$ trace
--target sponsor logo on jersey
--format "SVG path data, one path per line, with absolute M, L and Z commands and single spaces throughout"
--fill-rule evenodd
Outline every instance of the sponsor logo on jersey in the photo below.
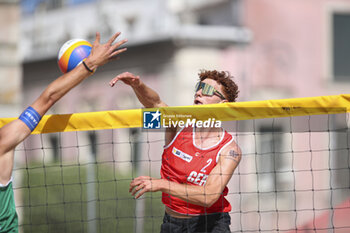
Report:
M 176 156 L 187 162 L 191 162 L 192 158 L 193 158 L 192 156 L 185 153 L 181 151 L 174 147 L 173 148 L 172 153 Z

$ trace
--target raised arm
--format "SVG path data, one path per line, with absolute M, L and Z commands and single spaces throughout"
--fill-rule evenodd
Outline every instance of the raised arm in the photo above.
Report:
M 76 68 L 53 81 L 33 103 L 32 105 L 23 112 L 19 119 L 17 119 L 6 125 L 0 129 L 0 183 L 3 184 L 9 181 L 12 172 L 13 162 L 13 153 L 16 146 L 29 136 L 32 131 L 39 122 L 41 118 L 50 108 L 54 104 L 69 91 L 88 77 L 93 74 L 85 68 L 83 64 L 79 64 Z M 128 40 L 123 40 L 113 44 L 113 43 L 120 34 L 121 33 L 116 33 L 110 38 L 108 42 L 104 44 L 100 44 L 100 34 L 96 32 L 96 38 L 93 44 L 90 55 L 85 61 L 85 63 L 90 70 L 95 70 L 109 61 L 114 59 L 119 54 L 125 51 L 127 48 L 117 49 Z
M 169 106 L 161 100 L 159 94 L 144 83 L 140 78 L 140 77 L 133 74 L 129 72 L 123 72 L 125 73 L 120 74 L 111 80 L 109 84 L 112 88 L 119 80 L 132 87 L 133 90 L 138 99 L 143 106 L 147 108 L 156 108 Z M 170 127 L 166 129 L 165 134 L 165 145 L 168 145 L 172 140 L 175 136 L 178 129 L 177 127 Z
M 147 108 L 152 108 L 163 107 L 167 106 L 167 104 L 163 102 L 157 92 L 156 92 L 145 84 L 140 78 L 140 77 L 128 72 L 123 72 L 125 73 L 120 74 L 114 78 L 110 81 L 110 86 L 114 86 L 119 80 L 132 87 L 138 99 L 143 106 Z
M 209 207 L 215 203 L 218 199 L 231 178 L 233 173 L 241 160 L 241 153 L 240 149 L 236 143 L 232 142 L 228 147 L 224 149 L 220 155 L 218 163 L 209 174 L 206 184 L 203 186 L 181 184 L 169 181 L 165 179 L 156 179 L 146 176 L 137 177 L 131 182 L 129 191 L 137 198 L 138 198 L 147 192 L 152 192 L 161 191 L 181 199 L 190 203 L 206 207 Z
M 51 83 L 44 91 L 41 95 L 31 106 L 36 109 L 40 115 L 44 115 L 52 105 L 56 102 L 62 97 L 70 90 L 80 83 L 89 76 L 93 74 L 86 69 L 82 63 L 73 70 L 63 75 Z M 96 38 L 93 44 L 90 55 L 88 57 L 85 61 L 85 63 L 89 68 L 91 70 L 95 70 L 109 61 L 113 59 L 119 54 L 125 51 L 127 49 L 117 49 L 128 40 L 123 40 L 118 42 L 114 44 L 113 43 L 120 34 L 120 31 L 110 38 L 106 44 L 100 44 L 100 34 L 98 33 L 96 34 Z

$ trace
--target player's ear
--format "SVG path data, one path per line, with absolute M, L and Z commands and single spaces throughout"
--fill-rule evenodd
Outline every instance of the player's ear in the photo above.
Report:
M 225 99 L 223 100 L 221 100 L 220 103 L 225 103 L 229 101 Z

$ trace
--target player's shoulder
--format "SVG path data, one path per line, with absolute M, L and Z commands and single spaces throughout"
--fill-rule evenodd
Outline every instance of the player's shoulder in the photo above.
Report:
M 220 154 L 221 157 L 225 157 L 226 156 L 235 158 L 239 161 L 240 161 L 242 154 L 242 152 L 239 146 L 235 140 L 233 139 L 229 142 L 228 142 L 222 150 Z
M 230 140 L 227 144 L 226 146 L 225 144 L 225 148 L 223 148 L 222 152 L 226 152 L 228 151 L 235 150 L 237 152 L 241 152 L 241 150 L 239 146 L 235 140 L 234 139 L 233 137 L 232 140 Z

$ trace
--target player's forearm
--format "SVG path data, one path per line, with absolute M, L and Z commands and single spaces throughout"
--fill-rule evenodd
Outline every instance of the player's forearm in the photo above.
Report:
M 77 67 L 77 68 L 55 80 L 47 89 L 48 97 L 53 100 L 52 101 L 56 102 L 57 101 L 61 98 L 69 91 L 80 83 L 85 79 L 91 75 L 92 73 L 86 70 L 84 66 L 82 64 Z
M 179 198 L 192 204 L 193 204 L 205 207 L 209 207 L 215 203 L 218 199 L 219 198 L 221 193 L 218 188 L 213 188 L 205 186 L 199 186 L 183 184 L 179 184 L 174 182 L 168 181 L 164 179 L 160 179 L 160 191 L 171 195 Z
M 142 82 L 137 86 L 133 86 L 133 89 L 137 97 L 141 103 L 143 105 L 147 108 L 159 107 L 163 107 L 167 105 L 160 99 L 160 97 L 157 92 L 156 92 L 152 89 Z
M 80 83 L 85 79 L 91 75 L 91 72 L 87 71 L 82 64 L 75 69 L 65 74 L 58 78 L 49 85 L 44 91 L 41 95 L 33 104 L 33 108 L 37 110 L 37 111 L 42 117 L 46 113 L 49 108 L 53 105 L 60 99 L 69 91 Z

